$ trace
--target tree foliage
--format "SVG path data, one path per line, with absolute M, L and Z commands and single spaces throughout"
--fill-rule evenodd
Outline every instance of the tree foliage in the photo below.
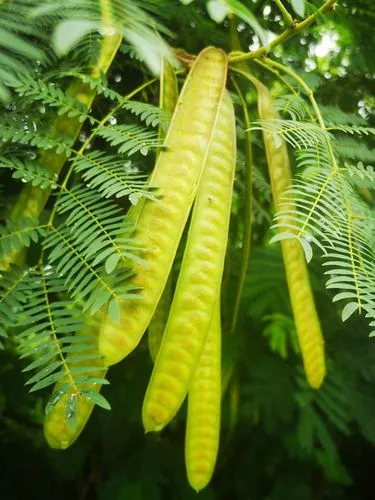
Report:
M 145 338 L 132 355 L 106 374 L 100 354 L 92 348 L 97 341 L 97 324 L 105 313 L 118 322 L 120 301 L 142 301 L 140 290 L 132 281 L 134 261 L 142 266 L 142 242 L 137 240 L 136 217 L 144 203 L 158 203 L 158 192 L 147 185 L 171 115 L 159 105 L 160 58 L 168 59 L 182 82 L 194 56 L 207 45 L 219 46 L 229 54 L 230 68 L 228 87 L 236 109 L 238 156 L 229 239 L 222 289 L 223 358 L 223 386 L 221 443 L 216 473 L 210 486 L 199 494 L 203 498 L 336 499 L 371 498 L 374 493 L 369 474 L 375 440 L 374 349 L 371 337 L 375 323 L 374 264 L 374 121 L 373 34 L 370 20 L 375 17 L 375 6 L 368 0 L 350 1 L 190 1 L 44 0 L 0 1 L 0 224 L 0 446 L 3 459 L 0 493 L 3 498 L 67 498 L 191 498 L 196 496 L 186 484 L 183 460 L 184 408 L 164 433 L 144 436 L 141 426 L 141 404 L 152 367 Z M 309 388 L 305 380 L 279 244 L 287 238 L 297 239 L 305 253 L 326 345 L 327 377 L 319 392 Z M 62 453 L 50 450 L 42 435 L 42 419 L 60 401 L 64 402 L 66 420 L 71 427 L 77 425 L 77 401 L 88 401 L 98 406 L 76 444 Z M 287 143 L 294 180 L 283 201 L 285 209 L 274 210 L 261 131 Z M 269 87 L 280 118 L 266 121 L 258 118 L 256 89 L 245 75 L 249 73 Z M 183 238 L 169 281 L 175 287 L 183 251 Z

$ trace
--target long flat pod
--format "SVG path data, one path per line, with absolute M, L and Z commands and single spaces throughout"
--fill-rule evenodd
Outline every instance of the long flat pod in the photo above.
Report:
M 219 116 L 194 207 L 182 264 L 167 324 L 143 405 L 143 421 L 146 431 L 160 430 L 173 418 L 184 400 L 205 343 L 221 284 L 228 233 L 236 154 L 236 138 L 234 108 L 227 92 L 221 103 Z
M 309 383 L 313 388 L 319 388 L 324 379 L 326 370 L 325 366 L 324 341 L 310 283 L 308 271 L 303 250 L 297 239 L 282 239 L 281 244 L 282 252 L 293 313 L 306 376 Z M 284 201 L 281 208 L 282 198 L 286 189 L 292 185 L 292 178 L 286 144 L 281 137 L 281 144 L 276 144 L 273 135 L 263 129 L 263 135 L 275 208 L 293 211 L 294 205 L 291 200 L 287 208 Z M 260 118 L 266 120 L 278 118 L 278 113 L 274 110 L 272 99 L 268 90 L 262 83 L 255 79 L 251 78 L 258 91 L 258 106 Z
M 222 50 L 210 47 L 202 51 L 197 58 L 184 84 L 165 141 L 165 148 L 160 153 L 150 181 L 151 186 L 157 188 L 161 199 L 157 202 L 146 201 L 139 216 L 136 227 L 136 239 L 145 249 L 142 255 L 146 265 L 135 264 L 133 284 L 142 288 L 140 300 L 124 301 L 120 304 L 121 322 L 116 324 L 108 315 L 101 329 L 99 343 L 100 350 L 109 365 L 119 362 L 137 346 L 151 319 L 166 283 L 186 221 L 195 197 L 203 168 L 205 164 L 226 82 L 227 68 L 227 57 Z
M 221 403 L 221 332 L 220 301 L 218 299 L 203 351 L 189 389 L 185 445 L 185 460 L 188 479 L 192 487 L 197 491 L 203 489 L 210 481 L 214 470 L 219 446 Z

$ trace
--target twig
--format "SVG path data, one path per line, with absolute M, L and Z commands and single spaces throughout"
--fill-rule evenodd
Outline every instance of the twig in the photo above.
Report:
M 319 108 L 315 99 L 313 91 L 310 88 L 304 81 L 300 76 L 291 69 L 281 64 L 276 61 L 266 58 L 263 60 L 266 64 L 274 67 L 284 72 L 291 77 L 302 87 L 310 101 L 314 111 L 316 115 L 317 120 L 321 129 L 326 131 L 326 127 L 322 116 Z
M 245 131 L 245 163 L 246 167 L 245 174 L 245 204 L 243 208 L 244 212 L 243 215 L 244 223 L 243 238 L 241 251 L 240 270 L 231 323 L 230 328 L 230 333 L 234 333 L 236 329 L 240 305 L 249 262 L 252 231 L 252 172 L 253 164 L 252 157 L 251 129 L 250 118 L 245 98 L 239 86 L 234 78 L 231 79 L 240 100 L 244 115 Z
M 232 53 L 229 59 L 231 63 L 249 60 L 262 57 L 270 52 L 278 45 L 289 39 L 315 22 L 319 16 L 334 8 L 336 0 L 326 0 L 324 4 L 314 13 L 299 23 L 294 23 L 287 28 L 287 29 L 268 44 L 252 52 L 239 54 L 238 52 Z
M 297 97 L 301 94 L 295 90 L 281 74 L 278 70 L 274 69 L 261 60 L 259 59 L 255 59 L 254 62 L 268 71 L 274 74 L 293 95 Z M 306 104 L 305 109 L 305 110 L 309 117 L 310 117 L 311 121 L 314 121 L 314 118 L 311 113 L 309 108 L 308 108 Z
M 279 9 L 282 16 L 287 26 L 292 27 L 295 25 L 295 20 L 294 22 L 293 18 L 283 4 L 281 0 L 274 0 L 275 3 Z

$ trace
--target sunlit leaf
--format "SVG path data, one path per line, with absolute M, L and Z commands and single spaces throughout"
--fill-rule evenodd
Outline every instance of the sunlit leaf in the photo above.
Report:
M 94 31 L 99 30 L 100 26 L 100 23 L 92 20 L 87 20 L 70 19 L 61 22 L 55 29 L 53 36 L 53 43 L 56 53 L 60 55 L 66 54 L 81 38 Z
M 228 6 L 225 2 L 218 0 L 209 0 L 206 5 L 207 9 L 208 12 L 212 20 L 216 22 L 216 23 L 220 23 L 226 18 L 228 11 Z
M 347 304 L 346 304 L 342 311 L 342 321 L 345 321 L 359 308 L 359 304 L 356 302 L 351 302 Z
M 298 16 L 303 17 L 304 17 L 305 13 L 305 0 L 290 0 L 292 7 L 294 11 Z

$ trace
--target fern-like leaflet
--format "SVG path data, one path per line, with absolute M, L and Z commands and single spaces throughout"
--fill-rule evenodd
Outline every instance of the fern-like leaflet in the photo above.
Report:
M 374 189 L 375 185 L 375 170 L 373 166 L 369 165 L 365 165 L 361 162 L 357 162 L 356 164 L 352 164 L 345 162 L 345 166 L 347 170 L 351 180 L 359 187 L 364 188 Z
M 27 268 L 13 267 L 7 271 L 1 271 L 0 290 L 0 337 L 5 339 L 9 337 L 9 332 L 13 329 L 17 322 L 17 316 L 22 310 L 27 298 L 29 276 L 31 270 Z M 3 347 L 2 343 L 0 341 L 0 346 Z
M 68 216 L 64 224 L 69 230 L 76 245 L 82 245 L 82 257 L 87 260 L 94 257 L 93 266 L 104 262 L 107 273 L 111 273 L 120 261 L 123 267 L 127 265 L 127 259 L 140 260 L 135 253 L 141 250 L 131 241 L 131 225 L 124 222 L 124 216 L 121 209 L 111 201 L 99 198 L 95 192 L 84 187 L 77 186 L 65 191 L 57 204 L 57 210 L 61 215 L 67 212 Z
M 74 161 L 74 167 L 75 171 L 81 174 L 85 182 L 92 188 L 97 188 L 101 195 L 106 198 L 113 197 L 119 198 L 128 197 L 132 204 L 136 204 L 140 198 L 147 198 L 155 201 L 155 197 L 145 184 L 145 176 L 138 173 L 138 169 L 132 166 L 131 160 L 125 161 L 117 156 L 98 151 L 94 151 L 78 157 Z
M 297 94 L 287 94 L 278 97 L 275 101 L 275 108 L 281 113 L 290 115 L 292 120 L 304 120 L 306 116 L 307 104 L 305 100 L 301 96 Z
M 82 72 L 78 69 L 70 69 L 66 71 L 60 71 L 56 74 L 56 78 L 72 77 L 83 82 L 88 85 L 91 89 L 95 89 L 98 95 L 102 95 L 106 98 L 112 101 L 116 101 L 122 103 L 124 100 L 123 96 L 108 86 L 104 74 L 101 79 L 94 78 L 90 75 Z
M 266 64 L 288 74 L 308 98 L 313 114 L 309 113 L 311 121 L 279 120 L 268 120 L 261 123 L 262 128 L 273 134 L 276 148 L 279 134 L 294 148 L 299 150 L 298 161 L 304 172 L 284 194 L 284 201 L 275 217 L 276 222 L 274 226 L 280 232 L 271 240 L 276 241 L 289 238 L 297 238 L 303 247 L 308 262 L 313 256 L 313 244 L 320 248 L 325 259 L 324 264 L 328 269 L 326 273 L 329 277 L 325 287 L 338 290 L 333 301 L 346 300 L 342 313 L 343 322 L 356 311 L 363 312 L 370 318 L 370 325 L 375 327 L 375 282 L 372 277 L 375 265 L 375 254 L 373 247 L 374 222 L 369 208 L 358 195 L 345 166 L 340 166 L 339 158 L 335 154 L 333 133 L 370 136 L 375 134 L 375 129 L 364 126 L 361 118 L 350 115 L 340 124 L 332 123 L 327 127 L 312 91 L 301 77 L 292 70 L 270 59 L 266 59 Z M 333 110 L 325 108 L 325 114 L 329 114 Z M 343 113 L 338 110 L 335 117 L 339 116 Z M 260 128 L 256 123 L 254 129 Z
M 88 113 L 84 105 L 65 92 L 58 86 L 52 83 L 47 83 L 41 79 L 36 79 L 33 75 L 27 74 L 19 78 L 19 80 L 13 85 L 13 89 L 22 97 L 22 102 L 26 105 L 37 102 L 53 108 L 57 108 L 57 113 L 60 115 L 66 114 L 69 118 L 76 117 L 81 123 L 87 119 L 95 121 Z
M 323 105 L 319 104 L 319 108 L 325 123 L 326 123 L 327 127 L 333 126 L 336 124 L 345 125 L 366 126 L 366 122 L 363 118 L 356 114 L 345 112 L 336 106 L 331 106 Z
M 139 298 L 134 287 L 129 285 L 128 280 L 132 272 L 127 268 L 120 269 L 115 273 L 109 274 L 104 272 L 102 265 L 98 261 L 97 256 L 100 260 L 100 248 L 98 248 L 98 255 L 94 253 L 89 257 L 85 258 L 83 254 L 87 247 L 85 240 L 78 241 L 70 228 L 63 224 L 56 228 L 50 228 L 45 243 L 45 249 L 51 249 L 49 256 L 49 262 L 56 265 L 56 271 L 63 276 L 64 285 L 72 298 L 85 301 L 83 310 L 95 314 L 104 304 L 109 303 L 109 312 L 116 320 L 119 316 L 118 303 L 121 299 L 135 299 Z
M 338 124 L 334 124 L 327 127 L 328 132 L 329 131 L 338 132 L 348 133 L 346 134 L 355 135 L 360 135 L 371 136 L 375 135 L 375 128 L 353 125 Z
M 15 157 L 0 157 L 0 168 L 5 168 L 13 170 L 12 176 L 14 179 L 18 179 L 25 183 L 29 182 L 34 187 L 38 187 L 41 189 L 55 189 L 57 186 L 56 182 L 57 180 L 56 176 L 33 160 L 26 158 L 23 159 Z
M 158 141 L 157 132 L 145 129 L 137 125 L 123 124 L 109 127 L 103 127 L 98 130 L 97 135 L 103 138 L 113 146 L 118 146 L 118 153 L 125 153 L 129 156 L 138 152 L 145 156 L 148 154 L 150 149 L 155 149 L 161 146 Z
M 19 77 L 27 72 L 31 61 L 37 60 L 42 61 L 46 60 L 44 52 L 40 46 L 40 42 L 44 37 L 44 33 L 39 28 L 37 24 L 29 21 L 28 16 L 29 5 L 27 3 L 1 2 L 0 7 L 0 73 L 1 77 L 0 88 L 0 101 L 8 101 L 10 97 L 10 93 L 7 87 L 12 83 L 16 85 Z M 24 20 L 20 24 L 20 19 Z
M 72 141 L 69 141 L 61 137 L 57 138 L 52 137 L 46 133 L 42 133 L 25 125 L 23 129 L 20 129 L 19 123 L 4 120 L 0 129 L 0 139 L 4 142 L 14 143 L 31 146 L 43 150 L 56 150 L 57 153 L 62 153 L 69 157 L 72 152 Z
M 26 382 L 32 392 L 46 388 L 55 383 L 62 382 L 57 393 L 54 393 L 47 407 L 48 412 L 69 390 L 71 394 L 67 402 L 67 419 L 74 425 L 75 416 L 74 410 L 76 398 L 84 398 L 93 399 L 89 385 L 109 383 L 99 374 L 104 372 L 101 355 L 93 347 L 96 336 L 79 334 L 84 327 L 82 311 L 69 300 L 64 300 L 65 290 L 64 280 L 56 274 L 54 269 L 49 266 L 39 266 L 22 273 L 25 277 L 22 297 L 22 308 L 18 310 L 17 320 L 14 324 L 18 330 L 17 339 L 21 353 L 21 359 L 32 358 L 23 370 L 29 377 Z M 108 404 L 104 398 L 96 395 L 96 403 L 108 408 Z
M 164 129 L 166 129 L 169 120 L 169 116 L 167 111 L 160 108 L 151 104 L 138 101 L 127 100 L 123 102 L 122 108 L 128 110 L 136 116 L 148 126 L 157 127 L 161 123 Z
M 39 232 L 43 229 L 44 225 L 39 225 L 37 220 L 23 217 L 15 221 L 7 219 L 5 227 L 0 226 L 0 259 L 3 261 L 12 250 L 17 250 L 23 247 L 29 247 L 32 242 L 37 243 L 39 239 Z
M 285 205 L 288 206 L 288 200 L 292 198 L 296 207 L 295 211 L 282 210 L 277 214 L 275 226 L 284 230 L 272 239 L 276 241 L 285 238 L 298 238 L 304 249 L 308 262 L 313 256 L 313 243 L 321 249 L 324 259 L 323 265 L 328 268 L 325 274 L 329 276 L 326 287 L 338 291 L 332 300 L 337 301 L 343 300 L 347 302 L 342 312 L 343 321 L 357 310 L 365 312 L 371 319 L 375 319 L 375 282 L 373 278 L 375 256 L 372 246 L 372 232 L 371 211 L 356 193 L 352 185 L 346 168 L 337 167 L 336 163 L 332 164 L 331 152 L 325 141 L 317 147 L 301 151 L 298 156 L 299 164 L 306 169 L 302 176 L 298 176 L 294 184 L 286 193 Z
M 333 144 L 335 152 L 338 157 L 342 159 L 346 159 L 352 161 L 355 159 L 364 162 L 375 163 L 375 151 L 370 149 L 368 145 L 364 142 L 349 136 L 342 136 L 337 138 L 336 138 Z
M 350 390 L 342 385 L 342 379 L 340 372 L 329 378 L 320 391 L 313 391 L 307 387 L 305 380 L 301 377 L 296 378 L 300 389 L 295 396 L 299 412 L 297 430 L 297 436 L 302 449 L 312 454 L 316 448 L 317 441 L 325 452 L 332 456 L 334 460 L 339 460 L 339 456 L 331 431 L 332 426 L 347 435 L 349 432 L 349 425 L 352 418 L 348 402 L 350 401 Z
M 258 130 L 263 129 L 274 134 L 276 143 L 277 143 L 277 137 L 281 135 L 294 149 L 305 149 L 322 143 L 330 139 L 330 134 L 315 123 L 292 120 L 273 119 L 271 120 L 265 120 L 256 122 L 251 128 L 253 130 Z

